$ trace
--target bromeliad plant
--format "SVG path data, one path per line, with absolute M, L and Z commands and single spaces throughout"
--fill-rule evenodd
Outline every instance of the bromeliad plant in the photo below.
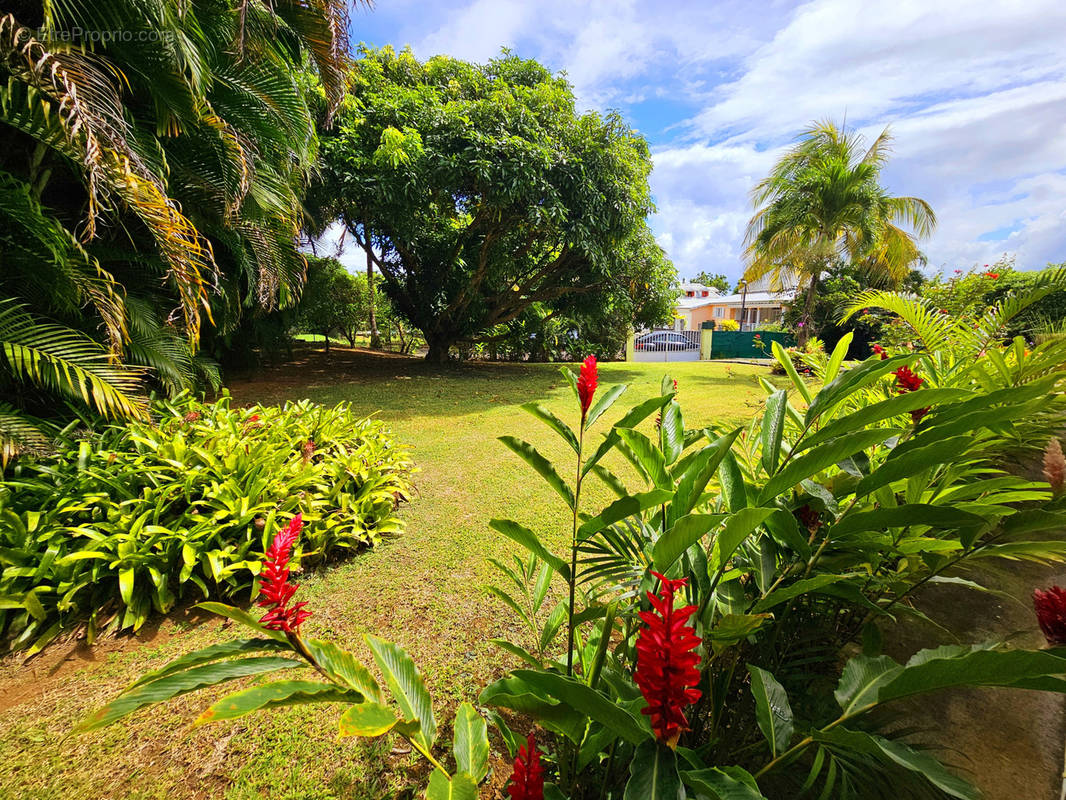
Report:
M 68 431 L 56 456 L 21 460 L 0 485 L 0 638 L 11 648 L 35 651 L 62 633 L 84 630 L 90 641 L 99 629 L 138 629 L 152 614 L 165 612 L 182 599 L 248 597 L 274 526 L 300 514 L 313 525 L 303 556 L 305 567 L 370 545 L 402 528 L 396 512 L 397 499 L 407 494 L 411 464 L 382 422 L 362 418 L 343 404 L 328 409 L 305 401 L 278 407 L 231 408 L 228 396 L 209 404 L 185 396 L 155 404 L 152 421 Z
M 259 620 L 238 608 L 211 601 L 197 606 L 238 623 L 250 632 L 250 637 L 218 644 L 185 655 L 141 677 L 110 703 L 81 723 L 81 731 L 104 727 L 138 710 L 184 694 L 252 676 L 263 676 L 289 670 L 313 671 L 313 675 L 273 680 L 230 693 L 206 708 L 193 723 L 198 725 L 240 718 L 258 710 L 283 706 L 327 703 L 346 706 L 339 720 L 339 737 L 378 737 L 394 732 L 432 765 L 425 796 L 429 800 L 473 800 L 489 770 L 489 746 L 486 721 L 468 702 L 459 706 L 454 719 L 451 759 L 436 753 L 437 725 L 431 699 L 420 674 L 407 652 L 397 645 L 368 634 L 364 638 L 387 688 L 387 693 L 371 673 L 353 654 L 325 641 L 304 636 L 300 628 L 312 614 L 304 602 L 292 602 L 299 587 L 292 582 L 289 563 L 304 525 L 299 515 L 273 536 L 260 576 L 258 605 L 267 610 Z M 528 756 L 524 753 L 521 777 L 527 787 L 540 779 L 539 764 L 531 737 Z M 528 791 L 515 797 L 536 800 Z M 454 770 L 444 764 L 454 760 Z
M 994 379 L 942 386 L 926 372 L 943 354 L 883 354 L 844 370 L 845 339 L 821 366 L 822 387 L 816 391 L 800 378 L 787 354 L 777 353 L 792 390 L 770 387 L 764 411 L 746 428 L 686 430 L 674 383 L 664 378 L 662 394 L 626 413 L 587 456 L 588 429 L 623 391 L 614 386 L 590 412 L 580 379 L 571 377 L 581 421 L 578 433 L 538 404 L 526 406 L 574 450 L 578 482 L 593 472 L 620 496 L 597 514 L 581 510 L 579 485 L 571 486 L 534 446 L 505 436 L 504 443 L 533 467 L 566 502 L 575 520 L 567 558 L 551 553 L 534 531 L 513 520 L 492 520 L 492 527 L 525 547 L 567 592 L 565 651 L 533 654 L 510 642 L 504 646 L 528 664 L 484 689 L 480 702 L 530 715 L 556 739 L 545 768 L 547 797 L 617 798 L 976 797 L 976 791 L 897 728 L 885 727 L 884 705 L 950 686 L 994 685 L 1066 691 L 1066 649 L 1018 650 L 1000 644 L 956 645 L 921 651 L 903 664 L 880 653 L 881 629 L 905 617 L 928 619 L 914 600 L 921 587 L 944 583 L 983 592 L 978 567 L 991 559 L 1066 560 L 1066 542 L 1047 536 L 1066 527 L 1066 506 L 1044 485 L 1006 474 L 993 459 L 1010 444 L 1014 429 L 1031 425 L 1066 382 L 1061 364 L 1016 382 L 1010 370 Z M 633 467 L 624 476 L 608 470 L 602 459 L 615 450 Z M 861 645 L 862 653 L 846 660 L 846 645 Z

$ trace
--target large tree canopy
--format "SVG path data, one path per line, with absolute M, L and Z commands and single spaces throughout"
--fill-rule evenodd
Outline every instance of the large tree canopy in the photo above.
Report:
M 634 238 L 646 234 L 646 216 L 652 209 L 647 179 L 651 166 L 647 143 L 617 115 L 576 114 L 570 85 L 535 62 L 507 55 L 480 66 L 440 56 L 421 64 L 410 52 L 364 49 L 350 79 L 351 95 L 340 108 L 337 127 L 323 136 L 323 177 L 313 202 L 323 223 L 338 217 L 371 254 L 397 309 L 425 334 L 431 360 L 445 360 L 452 344 L 483 341 L 535 304 L 558 309 L 576 296 L 608 293 L 626 284 L 633 270 L 625 257 Z

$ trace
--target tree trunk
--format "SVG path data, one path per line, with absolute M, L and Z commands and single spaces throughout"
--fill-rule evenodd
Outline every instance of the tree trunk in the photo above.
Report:
M 807 291 L 804 306 L 804 311 L 797 337 L 798 343 L 801 347 L 805 345 L 810 337 L 813 320 L 813 315 L 817 293 L 817 285 L 820 273 L 816 272 L 811 277 Z
M 366 257 L 370 338 L 370 349 L 381 349 L 381 342 L 377 324 L 374 280 L 370 238 L 369 232 L 364 225 L 364 233 Z
M 427 341 L 429 346 L 426 357 L 426 361 L 434 364 L 443 365 L 447 363 L 452 342 L 442 339 L 432 339 Z
M 322 335 L 324 335 L 325 347 L 325 351 L 327 354 L 329 353 L 330 341 L 329 333 L 327 332 Z

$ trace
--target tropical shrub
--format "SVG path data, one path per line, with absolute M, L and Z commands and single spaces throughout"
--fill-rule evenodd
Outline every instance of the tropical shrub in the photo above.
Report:
M 979 567 L 993 559 L 1060 561 L 1066 558 L 1066 541 L 1047 537 L 1066 525 L 1066 508 L 1048 486 L 1009 475 L 992 458 L 1010 424 L 1029 419 L 1066 378 L 1061 366 L 1028 383 L 935 388 L 926 385 L 918 353 L 872 358 L 848 370 L 842 369 L 849 342 L 842 339 L 822 370 L 823 389 L 812 391 L 780 347 L 774 351 L 792 382 L 791 390 L 771 388 L 764 411 L 746 428 L 686 430 L 674 383 L 664 379 L 662 395 L 625 413 L 595 448 L 586 448 L 588 428 L 622 392 L 617 386 L 593 407 L 578 381 L 582 425 L 577 432 L 536 404 L 527 408 L 567 442 L 577 459 L 573 486 L 532 445 L 506 436 L 502 442 L 538 471 L 567 504 L 574 522 L 566 557 L 550 552 L 535 531 L 513 520 L 493 520 L 492 527 L 523 546 L 562 583 L 567 600 L 553 652 L 550 615 L 534 652 L 513 641 L 503 645 L 526 664 L 482 691 L 481 703 L 532 716 L 550 734 L 545 771 L 557 797 L 676 797 L 689 795 L 722 798 L 799 797 L 976 797 L 976 792 L 899 727 L 888 726 L 881 708 L 895 700 L 950 686 L 983 685 L 1066 690 L 1066 650 L 1025 651 L 994 642 L 923 650 L 902 664 L 880 653 L 881 629 L 904 618 L 925 618 L 913 599 L 922 586 L 944 582 L 981 590 Z M 595 514 L 580 509 L 581 485 L 593 473 L 615 490 L 620 499 Z M 600 463 L 611 449 L 622 451 L 637 477 L 636 489 Z M 533 562 L 526 571 L 541 587 L 543 567 Z M 653 430 L 640 423 L 657 414 Z
M 92 715 L 81 724 L 82 731 L 103 727 L 139 709 L 201 688 L 251 676 L 301 668 L 314 670 L 320 680 L 282 679 L 240 690 L 218 700 L 198 716 L 194 725 L 235 719 L 264 708 L 317 703 L 347 704 L 339 720 L 339 737 L 378 737 L 395 731 L 433 766 L 425 796 L 431 800 L 476 800 L 479 784 L 489 772 L 489 746 L 486 721 L 470 703 L 460 704 L 454 717 L 451 754 L 455 764 L 454 775 L 444 764 L 449 758 L 434 753 L 439 731 L 430 696 L 414 662 L 403 648 L 368 634 L 364 638 L 387 688 L 387 694 L 368 669 L 350 653 L 328 642 L 302 636 L 301 626 L 312 613 L 303 602 L 292 602 L 298 586 L 290 581 L 289 557 L 303 527 L 299 513 L 274 536 L 263 563 L 258 604 L 268 610 L 258 621 L 243 610 L 211 601 L 198 606 L 235 621 L 252 632 L 253 637 L 215 645 L 193 652 L 141 677 L 114 701 Z M 536 758 L 532 737 L 528 744 L 530 759 Z
M 744 428 L 686 429 L 676 383 L 665 377 L 660 394 L 631 408 L 594 443 L 591 432 L 626 389 L 620 385 L 598 393 L 596 359 L 587 359 L 577 377 L 564 368 L 580 413 L 577 429 L 535 402 L 524 406 L 567 445 L 573 484 L 530 443 L 507 435 L 500 440 L 539 474 L 566 505 L 572 528 L 565 553 L 553 552 L 535 531 L 515 520 L 493 519 L 490 526 L 525 549 L 529 556 L 497 565 L 510 583 L 493 591 L 520 617 L 526 641 L 497 641 L 525 664 L 483 690 L 480 700 L 516 763 L 508 791 L 513 798 L 719 798 L 977 798 L 976 790 L 933 756 L 911 732 L 885 713 L 895 701 L 954 686 L 998 686 L 1066 692 L 1065 601 L 1061 589 L 1035 595 L 1049 650 L 1023 650 L 1000 643 L 960 644 L 919 651 L 903 663 L 881 653 L 882 629 L 906 618 L 927 619 L 914 600 L 921 587 L 944 582 L 982 592 L 978 567 L 993 560 L 1066 561 L 1066 542 L 1050 535 L 1066 526 L 1061 448 L 1047 447 L 1047 483 L 1011 476 L 996 464 L 997 440 L 1066 382 L 1061 366 L 1024 385 L 929 387 L 918 353 L 881 354 L 844 370 L 848 342 L 842 340 L 826 360 L 817 392 L 807 385 L 780 346 L 773 348 L 792 386 L 770 389 L 763 412 Z M 387 705 L 365 667 L 343 652 L 299 633 L 307 612 L 284 584 L 293 524 L 275 542 L 260 588 L 260 605 L 269 609 L 259 622 L 238 609 L 212 604 L 204 606 L 254 629 L 259 636 L 195 652 L 145 676 L 85 723 L 90 728 L 198 687 L 285 668 L 311 666 L 329 682 L 281 681 L 245 689 L 216 702 L 197 722 L 233 718 L 270 705 L 342 701 L 341 735 L 401 734 L 433 765 L 426 798 L 475 797 L 486 745 L 484 721 L 468 703 L 460 707 L 454 728 L 454 771 L 434 743 L 437 728 L 428 695 L 412 662 L 401 649 L 368 636 L 366 640 L 396 705 Z M 617 493 L 618 499 L 594 514 L 582 509 L 583 484 L 593 476 Z M 504 713 L 532 717 L 541 729 L 521 746 Z M 623 476 L 606 468 L 602 459 L 615 450 L 633 467 Z M 294 652 L 299 658 L 247 657 L 251 652 Z
M 0 488 L 0 632 L 12 648 L 39 648 L 58 635 L 83 625 L 90 641 L 103 626 L 138 629 L 153 611 L 164 612 L 186 597 L 235 597 L 251 589 L 274 524 L 300 512 L 313 526 L 299 558 L 304 567 L 372 544 L 402 527 L 393 509 L 407 490 L 410 467 L 406 451 L 395 443 L 384 423 L 357 417 L 346 403 L 328 409 L 305 401 L 275 407 L 232 408 L 228 395 L 211 404 L 185 396 L 154 404 L 151 422 L 105 425 L 91 431 L 68 431 L 55 455 L 18 462 Z

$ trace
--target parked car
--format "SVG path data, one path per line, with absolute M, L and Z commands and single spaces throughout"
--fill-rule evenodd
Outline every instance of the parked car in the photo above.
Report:
M 699 350 L 699 342 L 678 332 L 660 331 L 645 334 L 637 338 L 635 342 L 635 349 L 646 351 L 668 351 Z

